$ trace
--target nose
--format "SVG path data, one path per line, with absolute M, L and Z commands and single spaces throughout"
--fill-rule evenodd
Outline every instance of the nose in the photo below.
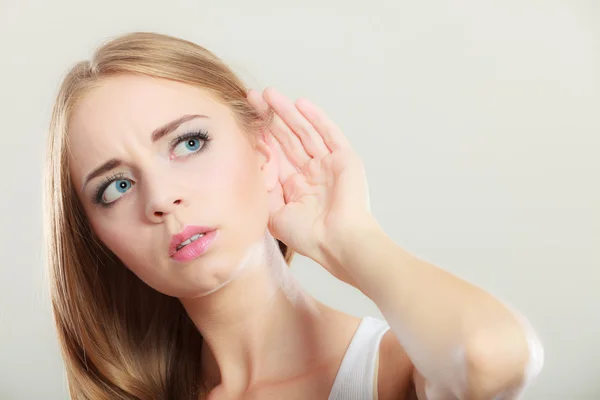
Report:
M 166 202 L 162 206 L 157 205 L 149 207 L 147 214 L 151 220 L 158 222 L 163 219 L 165 215 L 173 213 L 174 208 L 182 202 L 181 199 L 176 199 L 170 203 Z
M 153 222 L 157 223 L 162 222 L 167 215 L 171 214 L 179 207 L 183 204 L 183 200 L 181 196 L 177 194 L 173 189 L 163 186 L 162 190 L 160 189 L 155 189 L 148 194 L 149 196 L 146 206 L 145 212 L 148 219 Z

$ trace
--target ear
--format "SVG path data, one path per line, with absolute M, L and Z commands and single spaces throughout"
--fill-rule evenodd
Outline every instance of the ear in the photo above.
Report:
M 273 142 L 274 138 L 271 137 L 272 133 L 261 131 L 255 144 L 255 150 L 257 151 L 259 158 L 259 163 L 262 173 L 266 189 L 270 192 L 278 186 L 279 182 L 279 166 L 277 156 L 277 152 L 273 146 Z
M 279 164 L 278 153 L 275 146 L 275 140 L 270 132 L 261 132 L 255 144 L 255 148 L 259 155 L 259 159 L 262 175 L 267 193 L 267 200 L 269 213 L 270 217 L 281 209 L 285 204 L 282 185 L 279 181 Z

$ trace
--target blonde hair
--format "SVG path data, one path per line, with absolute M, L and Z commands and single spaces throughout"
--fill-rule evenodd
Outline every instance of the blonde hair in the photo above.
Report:
M 63 81 L 56 99 L 50 125 L 46 159 L 44 198 L 45 243 L 54 317 L 67 373 L 70 394 L 73 399 L 199 399 L 208 390 L 200 384 L 200 366 L 202 338 L 178 299 L 161 294 L 146 285 L 121 263 L 119 259 L 97 239 L 88 222 L 70 181 L 68 158 L 68 138 L 69 120 L 80 99 L 104 78 L 120 74 L 138 74 L 177 81 L 205 89 L 230 108 L 241 126 L 249 132 L 267 126 L 273 115 L 260 116 L 246 100 L 246 88 L 229 67 L 207 49 L 185 40 L 154 33 L 131 33 L 116 38 L 98 48 L 90 61 L 79 62 L 69 72 Z M 293 252 L 279 241 L 281 251 L 289 265 Z

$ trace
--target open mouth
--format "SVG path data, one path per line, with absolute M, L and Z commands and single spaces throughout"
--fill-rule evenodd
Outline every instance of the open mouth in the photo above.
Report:
M 199 233 L 192 236 L 178 245 L 177 244 L 176 251 L 178 251 L 189 244 L 202 237 L 206 234 L 203 233 Z
M 171 236 L 171 240 L 169 244 L 168 251 L 169 256 L 180 261 L 188 261 L 197 257 L 204 253 L 211 245 L 216 236 L 216 228 L 192 225 L 186 225 L 183 230 Z

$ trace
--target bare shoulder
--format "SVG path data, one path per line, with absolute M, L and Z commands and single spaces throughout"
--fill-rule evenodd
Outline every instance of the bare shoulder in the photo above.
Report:
M 380 342 L 377 384 L 378 400 L 406 400 L 414 398 L 414 391 L 412 382 L 413 366 L 411 361 L 398 340 L 392 331 L 388 330 Z

